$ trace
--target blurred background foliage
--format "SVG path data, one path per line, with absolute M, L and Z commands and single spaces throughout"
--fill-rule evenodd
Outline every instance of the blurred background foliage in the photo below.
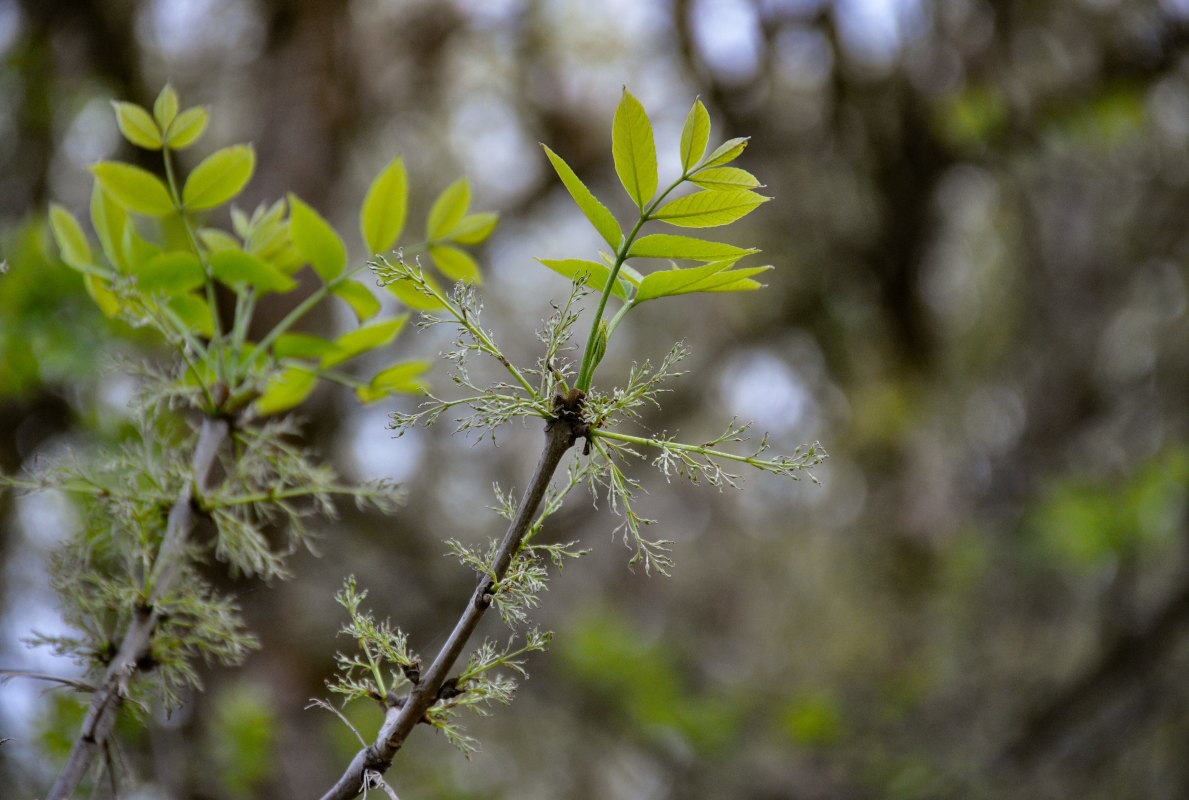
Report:
M 11 472 L 45 454 L 122 436 L 132 384 L 114 358 L 153 356 L 152 340 L 103 319 L 49 243 L 43 219 L 50 199 L 82 212 L 91 186 L 83 167 L 103 157 L 139 158 L 119 142 L 108 100 L 150 102 L 167 79 L 191 102 L 213 107 L 213 146 L 253 140 L 259 167 L 243 207 L 295 191 L 349 232 L 367 181 L 398 152 L 409 166 L 415 215 L 459 174 L 469 174 L 478 206 L 498 208 L 504 221 L 484 250 L 486 322 L 520 359 L 535 355 L 534 326 L 567 286 L 531 258 L 590 257 L 598 245 L 535 146 L 546 141 L 619 213 L 627 211 L 610 163 L 609 122 L 623 83 L 648 107 L 670 176 L 681 122 L 695 94 L 711 109 L 716 137 L 753 136 L 740 164 L 765 180 L 775 200 L 732 229 L 732 242 L 761 247 L 775 266 L 762 293 L 658 303 L 628 318 L 606 358 L 607 380 L 634 358 L 659 358 L 677 336 L 690 342 L 689 371 L 645 425 L 699 441 L 735 414 L 769 431 L 777 451 L 819 438 L 831 453 L 818 487 L 751 478 L 739 494 L 666 483 L 643 467 L 648 513 L 677 545 L 671 580 L 630 572 L 606 510 L 574 502 L 551 529 L 595 551 L 556 578 L 538 620 L 557 634 L 512 708 L 467 726 L 485 745 L 469 762 L 426 731 L 410 740 L 390 776 L 403 798 L 886 798 L 977 797 L 1177 798 L 1189 795 L 1189 440 L 1189 337 L 1185 328 L 1189 200 L 1189 3 L 1177 0 L 290 0 L 0 0 L 0 248 L 11 269 L 0 278 L 0 468 Z M 409 506 L 390 520 L 346 512 L 286 584 L 233 584 L 264 644 L 244 669 L 208 671 L 205 691 L 144 735 L 129 727 L 119 757 L 146 780 L 146 798 L 314 797 L 331 784 L 356 744 L 334 716 L 304 707 L 330 673 L 340 611 L 331 598 L 343 575 L 355 572 L 381 616 L 392 614 L 424 653 L 434 650 L 470 589 L 472 575 L 443 557 L 445 537 L 479 542 L 498 528 L 489 487 L 524 485 L 540 431 L 511 429 L 494 450 L 435 429 L 388 440 L 384 407 L 359 408 L 349 393 L 321 388 L 305 411 L 310 440 L 349 477 L 396 476 L 409 488 Z M 71 667 L 21 645 L 20 636 L 60 625 L 43 576 L 45 553 L 79 519 L 65 496 L 0 494 L 0 663 L 64 674 Z M 0 769 L 6 798 L 42 793 L 81 717 L 72 696 L 15 681 L 0 688 Z M 432 358 L 444 343 L 426 334 L 397 345 Z M 359 706 L 348 715 L 369 736 L 380 712 Z M 331 333 L 347 322 L 329 315 L 315 323 Z

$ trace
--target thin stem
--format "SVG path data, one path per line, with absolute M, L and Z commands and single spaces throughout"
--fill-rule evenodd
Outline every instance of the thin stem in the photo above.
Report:
M 745 464 L 764 470 L 786 470 L 797 465 L 785 459 L 761 459 L 754 456 L 747 456 L 714 449 L 703 445 L 696 445 L 645 437 L 641 437 L 604 429 L 591 429 L 591 437 L 598 439 L 609 439 L 640 446 L 644 446 L 673 451 L 693 453 L 711 458 L 727 460 Z
M 205 289 L 207 300 L 212 316 L 215 335 L 220 335 L 222 328 L 215 292 L 213 272 L 205 253 L 198 240 L 191 221 L 185 211 L 177 184 L 168 146 L 162 148 L 162 155 L 164 163 L 168 187 L 175 207 L 178 211 L 195 254 L 200 260 L 206 276 Z
M 268 352 L 271 346 L 279 336 L 286 332 L 331 292 L 334 288 L 360 271 L 366 268 L 365 264 L 345 271 L 324 284 L 308 296 L 275 326 L 257 343 L 255 352 L 249 364 L 255 364 L 260 357 Z

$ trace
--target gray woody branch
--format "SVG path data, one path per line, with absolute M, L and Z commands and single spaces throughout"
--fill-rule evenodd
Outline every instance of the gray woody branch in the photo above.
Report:
M 166 530 L 150 578 L 150 592 L 145 604 L 136 610 L 132 622 L 118 651 L 93 695 L 90 707 L 64 767 L 45 800 L 65 800 L 72 796 L 96 757 L 104 750 L 121 708 L 128 695 L 128 685 L 139 667 L 151 654 L 153 637 L 160 619 L 157 603 L 170 589 L 177 572 L 185 542 L 196 522 L 192 503 L 196 493 L 204 493 L 218 452 L 228 436 L 229 429 L 226 420 L 204 417 L 192 464 L 192 479 L 182 488 L 170 509 Z
M 387 772 L 393 758 L 411 731 L 437 701 L 450 671 L 491 602 L 495 585 L 504 577 L 525 535 L 532 523 L 552 477 L 566 451 L 580 438 L 588 435 L 588 428 L 581 418 L 582 392 L 567 398 L 557 397 L 555 404 L 559 415 L 546 427 L 546 442 L 530 481 L 497 551 L 491 570 L 493 577 L 483 575 L 448 639 L 429 668 L 406 697 L 390 703 L 384 722 L 374 742 L 358 752 L 334 786 L 323 796 L 322 800 L 351 800 L 366 788 L 365 781 L 368 775 Z

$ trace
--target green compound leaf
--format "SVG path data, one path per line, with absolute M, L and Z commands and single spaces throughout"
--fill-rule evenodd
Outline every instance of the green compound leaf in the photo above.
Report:
M 476 245 L 485 241 L 494 229 L 498 221 L 498 214 L 493 212 L 481 212 L 464 216 L 455 227 L 450 238 L 456 243 L 466 245 Z
M 156 255 L 136 267 L 134 271 L 139 289 L 146 293 L 162 292 L 169 296 L 181 295 L 204 284 L 206 277 L 201 263 L 197 256 L 192 253 L 183 251 L 171 251 Z
M 667 234 L 655 234 L 640 238 L 634 242 L 629 253 L 629 257 L 647 258 L 683 259 L 708 262 L 735 259 L 757 252 L 755 248 L 742 248 L 724 243 L 707 241 L 691 237 Z
M 286 333 L 278 337 L 273 345 L 273 352 L 276 359 L 295 358 L 319 359 L 337 350 L 334 342 L 315 336 L 297 333 Z
M 420 378 L 431 368 L 431 363 L 426 361 L 410 361 L 393 365 L 379 372 L 367 386 L 356 387 L 356 396 L 364 403 L 373 402 L 394 393 L 417 393 L 427 388 L 427 383 Z
M 761 186 L 757 178 L 747 171 L 732 167 L 716 167 L 718 168 L 703 169 L 690 178 L 691 182 L 703 188 L 721 191 L 756 188 Z
M 175 118 L 167 131 L 165 139 L 167 145 L 174 150 L 184 149 L 194 144 L 197 140 L 204 133 L 209 117 L 207 109 L 200 107 L 194 107 L 184 111 Z
M 728 140 L 714 150 L 703 165 L 701 169 L 724 165 L 738 157 L 746 147 L 750 137 L 739 137 Z
M 304 367 L 292 366 L 270 379 L 264 391 L 254 404 L 255 411 L 262 416 L 273 414 L 293 408 L 305 400 L 314 389 L 317 377 L 315 372 Z
M 613 250 L 618 250 L 623 239 L 623 235 L 619 225 L 609 210 L 593 195 L 561 157 L 557 155 L 547 146 L 542 144 L 547 156 L 572 198 L 598 232 Z
M 171 85 L 167 83 L 156 98 L 153 108 L 153 118 L 160 131 L 167 131 L 177 115 L 179 105 L 177 93 Z
M 213 276 L 226 285 L 238 291 L 248 288 L 254 288 L 262 293 L 271 292 L 286 293 L 297 287 L 296 282 L 271 265 L 252 255 L 237 248 L 223 250 L 210 254 L 210 264 Z
M 342 335 L 334 340 L 334 350 L 322 356 L 320 362 L 321 368 L 328 368 L 369 351 L 386 345 L 395 339 L 408 320 L 408 313 L 397 317 L 357 329 Z
M 666 203 L 653 217 L 679 227 L 715 227 L 731 223 L 744 216 L 769 199 L 771 199 L 747 190 L 723 191 L 703 190 Z
M 767 266 L 730 270 L 733 261 L 725 261 L 692 268 L 660 271 L 645 276 L 641 282 L 636 303 L 663 297 L 699 292 L 724 292 L 760 289 L 762 285 L 750 277 L 772 268 Z
M 190 330 L 201 336 L 210 338 L 214 333 L 214 317 L 207 303 L 201 298 L 193 294 L 183 294 L 171 299 L 168 305 Z
M 541 264 L 571 280 L 581 275 L 581 283 L 601 292 L 605 287 L 611 271 L 607 265 L 601 263 L 576 259 L 555 260 L 551 259 L 537 259 Z M 622 266 L 612 290 L 612 295 L 626 300 L 628 286 L 638 283 L 634 270 L 626 272 Z
M 122 135 L 130 142 L 139 147 L 150 150 L 157 150 L 161 148 L 163 140 L 157 124 L 147 110 L 137 104 L 113 100 L 112 104 L 116 114 L 117 125 Z
M 381 308 L 380 300 L 361 282 L 347 280 L 332 287 L 331 292 L 345 301 L 352 309 L 356 315 L 358 321 L 362 322 L 370 318 L 379 312 Z
M 616 171 L 624 188 L 641 210 L 657 191 L 657 169 L 655 145 L 652 129 L 643 106 L 625 88 L 613 121 L 613 156 Z
M 363 238 L 370 252 L 374 254 L 384 252 L 392 248 L 404 228 L 407 212 L 408 186 L 406 170 L 401 157 L 395 157 L 375 178 L 368 189 L 361 210 L 361 227 Z
M 97 234 L 102 249 L 109 262 L 122 271 L 127 271 L 128 265 L 123 248 L 124 231 L 129 221 L 126 211 L 120 206 L 103 190 L 101 183 L 97 180 L 93 187 L 90 208 L 92 225 Z
M 156 176 L 142 168 L 120 162 L 101 162 L 88 167 L 109 197 L 126 210 L 150 216 L 161 216 L 174 212 L 175 208 L 165 184 Z
M 680 146 L 683 174 L 687 174 L 697 163 L 705 153 L 708 144 L 711 125 L 709 115 L 705 107 L 700 100 L 696 100 L 686 118 L 681 135 Z
M 470 190 L 469 183 L 465 177 L 457 180 L 441 192 L 432 205 L 426 222 L 426 238 L 431 241 L 446 238 L 453 232 L 466 213 L 470 200 Z
M 63 261 L 76 270 L 83 270 L 91 265 L 91 251 L 84 232 L 75 217 L 64 207 L 56 203 L 51 203 L 49 217 L 51 229 Z
M 195 167 L 186 180 L 182 194 L 183 205 L 189 210 L 204 210 L 223 204 L 240 193 L 252 175 L 255 163 L 255 153 L 250 145 L 235 145 L 214 152 Z
M 428 251 L 436 266 L 442 273 L 456 282 L 466 280 L 477 284 L 481 282 L 481 277 L 478 265 L 474 259 L 466 252 L 456 247 L 445 245 L 430 245 Z
M 291 209 L 289 231 L 292 242 L 309 262 L 311 266 L 323 281 L 329 282 L 341 274 L 346 264 L 346 250 L 343 241 L 325 219 L 291 192 L 288 197 Z

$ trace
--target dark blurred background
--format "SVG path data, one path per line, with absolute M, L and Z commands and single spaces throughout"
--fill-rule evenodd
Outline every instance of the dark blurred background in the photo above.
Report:
M 715 138 L 753 136 L 739 164 L 757 174 L 775 200 L 722 234 L 774 264 L 764 292 L 655 302 L 629 317 L 606 359 L 605 381 L 685 336 L 694 354 L 647 426 L 701 442 L 734 416 L 755 421 L 779 452 L 819 439 L 831 454 L 816 486 L 748 476 L 741 493 L 671 483 L 639 464 L 654 533 L 676 540 L 671 579 L 630 571 L 608 510 L 576 495 L 549 534 L 594 549 L 555 579 L 536 620 L 557 633 L 512 707 L 467 723 L 484 748 L 468 762 L 428 729 L 418 731 L 389 772 L 397 793 L 407 798 L 1181 798 L 1189 796 L 1189 336 L 1186 331 L 1189 182 L 1189 3 L 1184 0 L 327 0 L 0 0 L 0 245 L 11 270 L 0 278 L 0 468 L 14 472 L 38 456 L 123 436 L 133 384 L 111 356 L 153 354 L 152 340 L 102 318 L 48 240 L 43 218 L 51 199 L 84 213 L 91 183 L 83 168 L 99 158 L 142 159 L 117 137 L 109 99 L 150 102 L 168 79 L 186 104 L 210 104 L 214 125 L 188 163 L 217 146 L 253 140 L 259 163 L 242 208 L 293 190 L 340 225 L 361 258 L 356 213 L 368 180 L 398 152 L 410 166 L 415 229 L 435 194 L 462 173 L 470 177 L 478 207 L 499 209 L 504 222 L 482 252 L 486 325 L 522 361 L 535 357 L 534 326 L 568 287 L 531 257 L 590 257 L 599 244 L 535 145 L 546 141 L 622 216 L 629 210 L 610 163 L 610 119 L 624 83 L 651 112 L 664 179 L 676 174 L 679 127 L 695 95 L 711 108 Z M 510 429 L 495 448 L 450 435 L 448 425 L 389 440 L 384 415 L 410 398 L 361 410 L 348 393 L 322 389 L 305 409 L 310 440 L 350 478 L 396 476 L 410 489 L 409 505 L 388 520 L 346 511 L 285 584 L 232 583 L 264 645 L 242 669 L 204 671 L 205 691 L 145 733 L 130 727 L 121 751 L 145 798 L 286 798 L 319 796 L 358 746 L 332 714 L 303 708 L 330 674 L 341 615 L 331 596 L 348 572 L 371 590 L 368 605 L 408 629 L 421 652 L 435 653 L 474 579 L 443 553 L 445 537 L 479 543 L 500 529 L 489 486 L 524 486 L 541 437 L 536 427 Z M 0 494 L 0 663 L 69 675 L 71 666 L 20 644 L 29 631 L 61 628 L 42 568 L 47 551 L 80 521 L 68 497 Z M 16 681 L 0 688 L 0 784 L 6 798 L 43 794 L 82 714 L 73 696 Z M 398 351 L 433 358 L 442 340 L 406 333 Z M 350 716 L 370 736 L 381 715 L 361 705 Z M 330 332 L 348 323 L 330 313 L 317 323 Z

